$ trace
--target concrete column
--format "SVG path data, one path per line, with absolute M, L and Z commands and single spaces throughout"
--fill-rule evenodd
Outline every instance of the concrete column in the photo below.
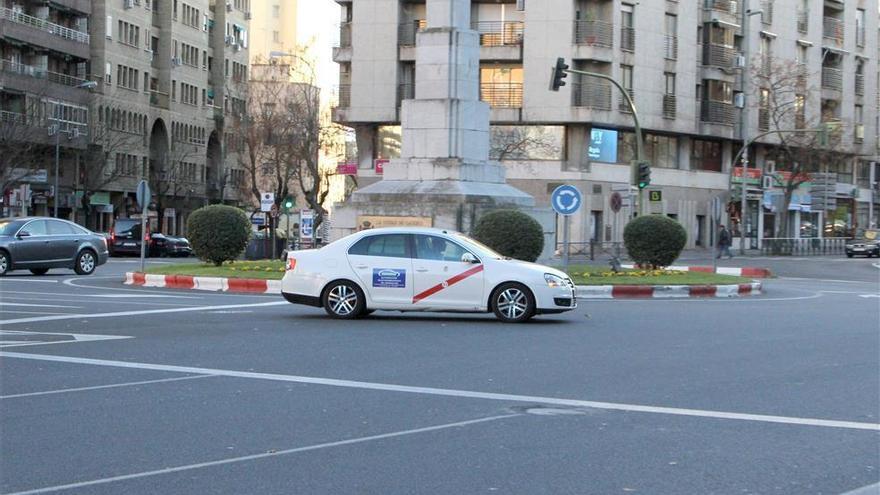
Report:
M 470 30 L 470 14 L 471 4 L 470 0 L 427 0 L 427 24 L 428 28 L 446 27 L 451 27 L 463 30 Z

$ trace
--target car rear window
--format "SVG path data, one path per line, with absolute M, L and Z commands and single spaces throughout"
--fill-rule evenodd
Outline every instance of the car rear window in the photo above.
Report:
M 130 231 L 135 227 L 139 226 L 140 221 L 135 219 L 123 219 L 121 220 L 117 220 L 114 227 L 114 230 L 116 234 L 126 233 Z

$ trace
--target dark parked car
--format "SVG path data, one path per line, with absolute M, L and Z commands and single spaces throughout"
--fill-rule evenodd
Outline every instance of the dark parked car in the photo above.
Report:
M 186 238 L 182 237 L 169 236 L 161 233 L 154 233 L 150 235 L 149 256 L 189 257 L 192 253 L 192 249 L 190 243 Z
M 847 257 L 852 257 L 856 255 L 864 255 L 868 257 L 876 256 L 880 257 L 880 231 L 871 229 L 865 231 L 856 239 L 847 241 L 845 248 Z
M 20 218 L 0 218 L 0 277 L 11 270 L 28 269 L 34 274 L 43 275 L 53 268 L 71 268 L 81 275 L 88 275 L 94 272 L 97 266 L 104 264 L 108 258 L 108 246 L 105 238 L 74 223 L 61 219 L 42 217 L 24 217 Z
M 132 218 L 120 218 L 115 221 L 113 226 L 110 231 L 110 239 L 109 248 L 111 255 L 115 256 L 124 255 L 140 255 L 141 243 L 141 220 Z

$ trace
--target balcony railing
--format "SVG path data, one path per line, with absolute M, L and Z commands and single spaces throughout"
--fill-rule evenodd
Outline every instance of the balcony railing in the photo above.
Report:
M 736 51 L 734 48 L 710 43 L 705 45 L 704 46 L 704 65 L 721 67 L 730 69 L 734 67 L 736 62 Z
M 582 83 L 575 83 L 572 88 L 573 92 L 573 106 L 609 111 L 611 110 L 611 98 L 612 92 L 610 83 L 603 81 L 598 82 Z
M 152 90 L 154 91 L 150 91 L 150 102 L 151 106 L 162 108 L 168 108 L 169 104 L 169 95 L 168 93 Z
M 634 51 L 635 47 L 635 29 L 631 27 L 621 27 L 621 49 L 625 51 Z
M 663 117 L 669 119 L 676 119 L 677 107 L 676 95 L 663 95 L 662 109 L 663 113 Z
M 632 113 L 632 109 L 623 94 L 620 94 L 618 101 L 618 110 L 623 113 Z M 627 89 L 627 93 L 629 94 L 630 98 L 635 105 L 635 94 L 633 89 Z
M 823 20 L 823 38 L 830 39 L 839 45 L 843 43 L 844 37 L 844 22 L 836 18 L 824 17 Z
M 39 79 L 45 79 L 51 82 L 74 87 L 86 83 L 86 79 L 79 78 L 65 74 L 50 71 L 40 68 L 28 65 L 16 63 L 8 60 L 0 60 L 0 69 L 5 72 L 15 73 L 32 77 Z
M 859 96 L 864 96 L 864 89 L 865 81 L 864 74 L 855 74 L 855 94 Z
M 809 15 L 809 11 L 807 10 L 799 9 L 796 14 L 797 24 L 797 29 L 799 33 L 804 34 L 808 33 Z
M 25 124 L 29 120 L 26 114 L 8 111 L 0 110 L 0 122 L 10 124 Z
M 822 67 L 822 78 L 821 87 L 823 88 L 841 91 L 842 89 L 842 70 L 840 69 L 829 67 Z
M 733 0 L 707 0 L 707 8 L 717 11 L 737 15 L 739 12 L 740 2 Z
M 613 45 L 613 23 L 599 20 L 581 20 L 574 23 L 574 43 L 580 45 L 584 45 L 611 48 Z
M 338 85 L 336 92 L 336 107 L 347 108 L 351 106 L 351 85 Z
M 523 41 L 524 31 L 524 23 L 521 21 L 478 21 L 472 23 L 472 29 L 478 32 L 481 46 L 496 46 L 521 45 Z
M 0 19 L 7 20 L 20 24 L 27 25 L 40 30 L 59 37 L 81 43 L 88 44 L 90 40 L 89 34 L 62 26 L 57 24 L 4 7 L 0 9 Z
M 665 58 L 671 60 L 677 60 L 678 52 L 678 37 L 676 36 L 666 35 L 664 38 L 664 42 Z
M 397 96 L 397 105 L 400 106 L 403 100 L 414 99 L 415 97 L 415 85 L 412 83 L 402 83 L 398 85 Z
M 521 108 L 523 100 L 523 87 L 522 83 L 480 83 L 480 99 L 488 104 L 493 108 Z
M 733 125 L 735 121 L 735 109 L 733 104 L 708 100 L 703 100 L 701 108 L 701 122 L 727 125 Z
M 335 45 L 336 47 L 340 48 L 344 48 L 351 47 L 352 43 L 351 31 L 352 27 L 350 22 L 346 22 L 339 25 L 339 37 Z
M 758 126 L 760 131 L 766 131 L 770 129 L 770 112 L 768 108 L 759 108 L 758 115 Z
M 425 29 L 427 25 L 426 20 L 421 19 L 410 21 L 399 24 L 398 29 L 398 42 L 399 46 L 416 46 L 416 37 L 417 33 Z

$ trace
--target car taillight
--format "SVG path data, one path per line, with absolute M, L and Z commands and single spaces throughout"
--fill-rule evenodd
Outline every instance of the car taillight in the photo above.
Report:
M 144 241 L 146 242 L 150 242 L 151 238 L 150 234 L 148 233 L 146 233 L 144 237 Z
M 291 271 L 295 269 L 296 263 L 296 259 L 294 258 L 288 258 L 287 269 L 289 271 Z
M 110 233 L 110 239 L 111 243 L 115 241 L 116 235 L 114 230 L 111 230 Z

